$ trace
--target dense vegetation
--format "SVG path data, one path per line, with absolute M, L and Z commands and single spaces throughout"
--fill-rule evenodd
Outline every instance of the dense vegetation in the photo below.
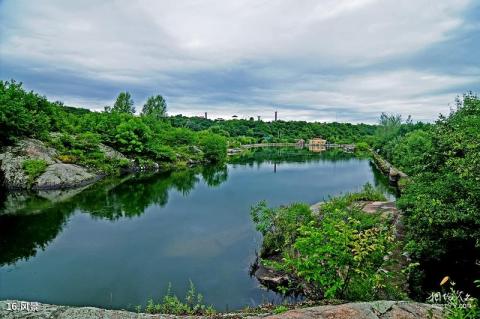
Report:
M 429 290 L 438 288 L 438 283 L 443 276 L 449 276 L 456 282 L 458 287 L 478 296 L 480 291 L 474 287 L 473 280 L 480 277 L 480 266 L 476 264 L 480 257 L 480 100 L 474 94 L 467 94 L 457 101 L 456 108 L 447 116 L 442 116 L 432 125 L 401 124 L 392 117 L 385 119 L 380 128 L 384 134 L 379 134 L 376 146 L 382 155 L 402 170 L 411 175 L 411 179 L 398 202 L 400 208 L 404 211 L 407 230 L 408 248 L 412 258 L 420 264 L 420 270 L 412 283 L 412 288 L 418 288 L 413 292 L 416 297 L 423 298 Z
M 392 254 L 395 247 L 393 230 L 387 221 L 381 215 L 364 213 L 354 202 L 364 200 L 385 200 L 384 196 L 367 183 L 363 191 L 332 199 L 321 206 L 320 213 L 316 215 L 305 203 L 276 208 L 270 208 L 262 201 L 252 208 L 252 218 L 263 237 L 261 256 L 264 264 L 294 275 L 298 278 L 297 282 L 291 284 L 306 287 L 300 283 L 305 282 L 308 288 L 300 289 L 310 298 L 344 299 L 353 300 L 373 300 L 381 297 L 398 298 L 401 294 L 401 289 L 395 285 L 396 280 L 392 280 L 394 273 L 390 271 L 384 257 Z M 295 290 L 299 287 L 284 287 Z
M 0 81 L 0 146 L 12 144 L 24 137 L 40 139 L 58 150 L 58 160 L 67 163 L 76 163 L 102 173 L 115 173 L 134 164 L 147 165 L 157 162 L 166 167 L 181 166 L 195 162 L 221 162 L 225 160 L 227 146 L 261 142 L 293 142 L 299 139 L 322 137 L 334 143 L 357 143 L 357 150 L 366 152 L 373 149 L 411 177 L 398 202 L 405 215 L 407 250 L 414 263 L 419 265 L 410 285 L 414 297 L 424 300 L 429 291 L 437 289 L 439 280 L 448 274 L 463 290 L 480 295 L 472 280 L 480 278 L 480 267 L 476 264 L 480 256 L 480 99 L 472 94 L 467 94 L 457 101 L 456 108 L 447 116 L 441 116 L 435 124 L 415 123 L 409 118 L 405 121 L 398 115 L 381 114 L 379 125 L 290 121 L 263 122 L 252 119 L 214 120 L 167 115 L 167 103 L 161 95 L 151 96 L 142 107 L 140 115 L 135 115 L 135 106 L 129 92 L 121 92 L 113 105 L 100 112 L 66 106 L 59 102 L 52 102 L 33 92 L 27 92 L 16 81 Z M 306 206 L 299 204 L 273 210 L 262 204 L 255 208 L 254 217 L 259 229 L 264 235 L 265 254 L 280 252 L 284 260 L 281 266 L 314 285 L 326 296 L 359 299 L 370 299 L 378 295 L 377 285 L 386 281 L 376 270 L 382 264 L 379 256 L 392 249 L 389 240 L 389 230 L 376 228 L 372 217 L 366 219 L 349 207 L 352 197 L 335 199 L 324 207 L 325 218 L 319 221 Z M 30 160 L 23 163 L 23 168 L 30 178 L 34 179 L 45 170 L 46 164 L 40 160 Z M 360 262 L 352 257 L 352 249 L 363 249 L 369 245 L 374 245 Z M 105 145 L 126 155 L 128 160 L 106 157 Z M 265 158 L 284 158 L 283 154 L 277 154 L 278 150 L 270 150 Z M 345 270 L 345 275 L 337 276 L 330 266 Z M 221 174 L 212 177 L 212 184 L 222 180 Z M 339 233 L 346 234 L 342 241 L 334 237 Z M 254 155 L 247 152 L 242 155 L 244 159 Z M 325 255 L 333 263 L 328 265 Z
M 68 163 L 77 163 L 102 172 L 111 173 L 129 164 L 129 161 L 116 160 L 106 157 L 101 145 L 107 145 L 124 154 L 138 164 L 160 163 L 166 166 L 195 161 L 222 162 L 226 156 L 226 138 L 213 133 L 173 127 L 166 118 L 166 101 L 159 95 L 150 97 L 144 106 L 140 116 L 134 115 L 134 104 L 128 91 L 120 93 L 113 107 L 106 107 L 104 112 L 94 112 L 64 106 L 61 102 L 51 102 L 35 93 L 25 91 L 20 83 L 13 81 L 0 81 L 0 144 L 9 145 L 21 138 L 28 137 L 40 139 L 55 147 L 60 153 L 58 160 Z
M 306 140 L 316 137 L 322 137 L 331 142 L 338 143 L 354 143 L 363 141 L 366 137 L 374 134 L 376 130 L 376 125 L 359 124 L 355 125 L 348 123 L 328 123 L 297 121 L 284 121 L 280 120 L 272 122 L 257 121 L 252 119 L 248 120 L 241 119 L 225 120 L 213 120 L 197 117 L 187 117 L 178 115 L 168 118 L 173 126 L 187 128 L 197 131 L 206 130 L 217 133 L 229 138 L 230 143 L 234 145 L 265 142 L 295 142 L 300 139 Z

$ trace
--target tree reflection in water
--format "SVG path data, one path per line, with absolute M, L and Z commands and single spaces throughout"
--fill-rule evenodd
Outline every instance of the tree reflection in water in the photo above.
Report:
M 208 186 L 213 187 L 218 186 L 228 179 L 228 166 L 224 165 L 197 167 L 169 173 L 145 174 L 136 174 L 115 178 L 108 178 L 88 187 L 60 191 L 18 192 L 12 192 L 5 195 L 0 203 L 0 265 L 13 264 L 17 261 L 35 256 L 38 249 L 45 249 L 50 242 L 59 234 L 71 215 L 77 210 L 90 214 L 97 218 L 112 220 L 117 220 L 121 218 L 131 218 L 142 215 L 148 206 L 155 205 L 162 207 L 168 203 L 169 190 L 176 190 L 186 196 L 202 178 Z

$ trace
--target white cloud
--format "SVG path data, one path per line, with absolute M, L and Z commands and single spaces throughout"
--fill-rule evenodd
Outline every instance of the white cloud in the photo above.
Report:
M 31 71 L 52 70 L 85 78 L 115 83 L 122 87 L 130 85 L 137 87 L 179 87 L 169 102 L 173 110 L 187 114 L 202 114 L 205 108 L 223 117 L 243 111 L 269 116 L 276 105 L 291 106 L 292 110 L 283 109 L 281 113 L 291 118 L 333 120 L 337 117 L 331 109 L 336 107 L 344 120 L 353 120 L 343 113 L 353 110 L 364 113 L 364 119 L 371 118 L 370 112 L 388 111 L 413 114 L 422 119 L 433 119 L 438 113 L 434 105 L 446 105 L 455 96 L 446 92 L 456 87 L 480 82 L 478 70 L 470 71 L 468 76 L 457 76 L 411 69 L 380 70 L 375 67 L 408 56 L 449 39 L 454 31 L 464 25 L 463 16 L 470 2 L 466 0 L 431 1 L 427 0 L 398 1 L 388 0 L 307 0 L 303 1 L 283 0 L 272 1 L 250 0 L 237 1 L 205 0 L 85 1 L 79 2 L 55 0 L 47 1 L 11 1 L 0 2 L 1 35 L 0 40 L 0 57 L 5 61 L 15 61 L 17 66 L 28 62 Z M 202 94 L 185 90 L 184 95 L 195 94 L 189 97 L 182 96 L 181 88 L 199 85 L 188 79 L 189 74 L 232 71 L 238 69 L 246 73 L 248 78 L 257 81 L 237 95 L 250 95 L 251 100 L 244 104 L 239 99 L 212 101 L 213 92 L 222 88 L 213 88 Z M 84 96 L 63 95 L 65 102 L 86 104 L 93 108 L 102 107 L 107 101 L 92 100 L 85 91 Z M 311 70 L 330 69 L 320 76 Z M 268 85 L 258 85 L 263 78 Z

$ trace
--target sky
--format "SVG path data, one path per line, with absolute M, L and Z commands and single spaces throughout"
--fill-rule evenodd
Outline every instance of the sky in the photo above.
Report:
M 148 96 L 160 94 L 167 99 L 169 114 L 202 115 L 207 111 L 209 118 L 230 118 L 234 115 L 244 118 L 261 116 L 265 120 L 271 120 L 276 109 L 280 119 L 330 122 L 375 123 L 382 112 L 413 116 L 413 120 L 434 121 L 440 113 L 447 114 L 454 104 L 455 97 L 469 91 L 480 93 L 480 1 L 476 0 L 287 0 L 174 0 L 110 1 L 0 0 L 0 79 L 22 81 L 25 88 L 70 105 L 100 111 L 107 105 L 112 105 L 119 92 L 127 90 L 131 93 L 138 111 Z

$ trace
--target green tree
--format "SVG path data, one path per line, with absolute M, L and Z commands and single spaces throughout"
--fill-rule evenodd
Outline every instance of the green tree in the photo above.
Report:
M 131 114 L 135 113 L 134 103 L 131 97 L 130 93 L 125 91 L 120 93 L 117 98 L 112 109 L 113 112 L 123 113 L 127 113 Z
M 155 95 L 157 96 L 153 96 L 149 97 L 143 107 L 142 111 L 142 115 L 148 116 L 152 116 L 158 118 L 162 118 L 166 116 L 167 106 L 166 100 L 160 95 Z
M 221 162 L 225 160 L 227 147 L 227 142 L 225 137 L 207 132 L 199 135 L 199 143 L 201 148 L 204 153 L 204 157 L 207 161 L 212 162 Z

